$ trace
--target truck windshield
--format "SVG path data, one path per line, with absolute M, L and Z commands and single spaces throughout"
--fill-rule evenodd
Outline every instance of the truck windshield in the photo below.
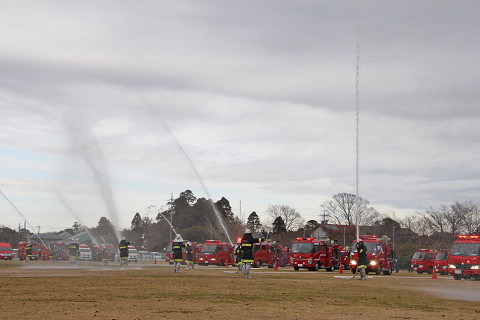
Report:
M 214 254 L 216 249 L 217 245 L 203 245 L 201 251 L 201 253 L 206 254 Z
M 424 252 L 417 252 L 413 255 L 412 260 L 420 260 L 424 258 L 425 254 Z
M 0 251 L 12 251 L 12 248 L 8 247 L 0 247 Z
M 436 257 L 435 260 L 438 261 L 442 261 L 447 259 L 448 257 L 448 255 L 446 251 L 444 252 L 439 252 Z
M 454 243 L 451 249 L 451 255 L 458 256 L 479 256 L 480 244 L 476 243 Z
M 79 248 L 79 251 L 82 252 L 89 252 L 92 250 L 88 248 Z
M 364 244 L 367 249 L 367 253 L 376 253 L 377 249 L 376 242 L 370 242 L 364 241 Z M 352 245 L 352 252 L 357 252 L 356 243 L 355 241 Z
M 291 252 L 294 253 L 309 253 L 313 252 L 313 243 L 309 242 L 294 242 L 292 246 L 292 248 Z

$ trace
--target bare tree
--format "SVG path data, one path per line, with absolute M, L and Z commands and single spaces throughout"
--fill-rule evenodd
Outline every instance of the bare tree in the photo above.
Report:
M 462 225 L 459 231 L 464 231 L 468 233 L 477 233 L 480 229 L 480 211 L 478 205 L 474 204 L 471 202 L 467 202 L 461 203 L 457 201 L 452 205 L 452 210 L 462 217 L 461 221 Z
M 326 201 L 322 206 L 328 215 L 338 224 L 345 224 L 352 225 L 356 224 L 357 213 L 356 206 L 358 202 L 358 216 L 359 220 L 358 223 L 362 225 L 371 225 L 380 218 L 378 211 L 371 207 L 368 200 L 358 197 L 358 200 L 355 194 L 341 193 L 333 196 L 333 200 Z
M 448 207 L 442 205 L 439 209 L 431 207 L 425 210 L 425 212 L 420 214 L 424 218 L 429 229 L 429 233 L 443 233 L 447 232 L 448 227 L 446 218 L 449 214 Z
M 267 215 L 274 220 L 278 217 L 282 218 L 285 225 L 287 231 L 293 231 L 297 229 L 304 224 L 303 220 L 299 212 L 292 208 L 287 205 L 269 205 L 266 211 Z

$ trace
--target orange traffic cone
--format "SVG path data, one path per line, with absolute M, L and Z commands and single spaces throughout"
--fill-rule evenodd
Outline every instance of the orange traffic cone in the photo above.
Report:
M 156 257 L 154 260 L 154 264 L 157 264 Z
M 278 264 L 276 258 L 275 261 L 274 270 L 278 270 Z
M 434 266 L 432 273 L 432 279 L 437 279 L 436 269 Z
M 339 270 L 339 274 L 343 274 L 343 263 L 341 263 L 340 266 Z

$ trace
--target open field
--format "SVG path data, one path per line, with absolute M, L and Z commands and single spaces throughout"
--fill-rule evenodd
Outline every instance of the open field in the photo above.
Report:
M 432 280 L 430 275 L 409 274 L 405 271 L 389 276 L 369 276 L 368 281 L 351 280 L 351 274 L 347 271 L 343 274 L 322 272 L 294 271 L 288 267 L 277 270 L 263 268 L 251 271 L 253 279 L 244 279 L 231 267 L 198 267 L 194 270 L 187 270 L 182 266 L 181 274 L 175 274 L 170 266 L 164 263 L 132 264 L 122 271 L 116 263 L 103 267 L 97 263 L 80 263 L 74 267 L 65 262 L 52 265 L 47 262 L 1 262 L 0 264 L 0 319 L 231 319 L 249 318 L 254 319 L 475 319 L 480 319 L 480 281 L 454 281 L 451 277 L 439 276 L 437 280 Z

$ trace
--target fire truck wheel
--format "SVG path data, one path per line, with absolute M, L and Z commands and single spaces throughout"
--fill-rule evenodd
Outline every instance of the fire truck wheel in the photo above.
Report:
M 461 280 L 461 276 L 456 274 L 453 275 L 454 280 Z
M 423 270 L 417 270 L 418 275 L 419 274 L 422 274 L 423 272 Z
M 299 270 L 299 267 L 298 266 L 294 266 L 294 270 L 297 271 Z
M 428 274 L 432 274 L 433 272 L 433 267 L 429 267 L 427 271 Z
M 381 271 L 381 264 L 379 263 L 378 267 L 375 271 L 375 273 L 376 275 L 380 275 Z
M 255 268 L 260 268 L 262 265 L 262 261 L 260 260 L 258 260 L 255 265 L 257 267 Z
M 335 269 L 335 265 L 333 261 L 331 261 L 330 264 L 329 268 L 325 269 L 329 272 L 333 272 Z
M 352 274 L 355 274 L 356 270 L 357 269 L 351 269 Z

